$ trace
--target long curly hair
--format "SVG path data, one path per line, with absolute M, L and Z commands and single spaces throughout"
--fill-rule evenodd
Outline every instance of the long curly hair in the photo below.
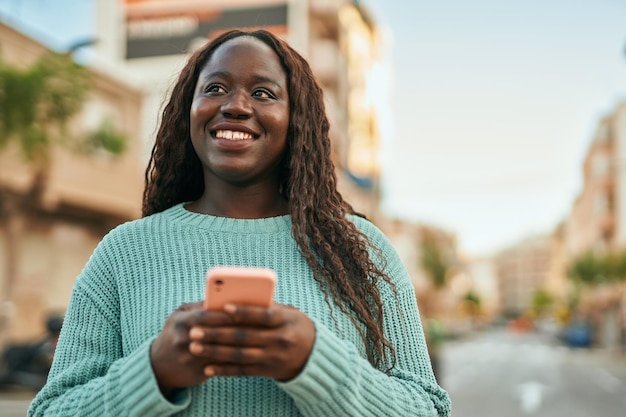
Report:
M 200 198 L 204 191 L 204 181 L 201 164 L 191 144 L 189 115 L 197 79 L 201 70 L 219 46 L 232 39 L 243 36 L 253 37 L 265 43 L 276 53 L 286 74 L 290 107 L 287 148 L 282 162 L 279 188 L 287 201 L 293 225 L 292 233 L 301 252 L 312 269 L 328 303 L 330 295 L 339 308 L 351 319 L 364 341 L 370 364 L 389 373 L 395 363 L 395 349 L 382 331 L 383 303 L 378 285 L 382 279 L 396 291 L 390 278 L 370 257 L 370 250 L 379 254 L 367 238 L 345 215 L 350 214 L 358 215 L 337 190 L 337 178 L 331 156 L 330 127 L 323 100 L 323 92 L 306 60 L 283 40 L 264 30 L 247 31 L 231 30 L 219 36 L 191 56 L 179 75 L 163 112 L 160 125 L 145 174 L 145 187 L 143 197 L 143 217 L 160 212 L 182 202 L 192 201 Z

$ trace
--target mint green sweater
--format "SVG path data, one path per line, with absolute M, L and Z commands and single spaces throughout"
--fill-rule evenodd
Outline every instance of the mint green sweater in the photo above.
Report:
M 450 401 L 447 393 L 438 386 L 433 375 L 410 279 L 395 250 L 379 230 L 368 221 L 357 217 L 350 218 L 382 251 L 387 260 L 386 269 L 396 284 L 400 303 L 387 285 L 380 287 L 385 306 L 385 333 L 396 348 L 396 365 L 390 376 L 376 369 L 367 361 L 364 344 L 351 321 L 334 305 L 332 314 L 319 287 L 293 239 L 290 216 L 251 220 L 221 218 L 189 212 L 180 204 L 160 213 L 121 225 L 105 236 L 76 280 L 48 382 L 31 404 L 28 416 L 205 416 L 309 416 L 313 417 L 340 416 L 450 416 Z M 274 301 L 297 307 L 313 320 L 316 330 L 315 343 L 307 364 L 297 377 L 287 382 L 257 377 L 215 377 L 200 385 L 182 390 L 172 402 L 162 396 L 150 364 L 149 348 L 169 315 L 181 304 L 204 299 L 206 269 L 216 265 L 259 266 L 273 268 L 279 276 Z

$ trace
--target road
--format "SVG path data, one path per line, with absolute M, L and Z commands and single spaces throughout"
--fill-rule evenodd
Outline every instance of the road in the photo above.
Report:
M 562 417 L 626 417 L 626 361 L 624 357 L 602 351 L 571 349 L 562 345 L 552 337 L 536 333 L 514 334 L 501 328 L 477 334 L 459 341 L 448 342 L 442 349 L 440 383 L 450 394 L 453 406 L 452 417 L 525 417 L 529 416 Z
M 0 392 L 0 417 L 22 417 L 26 416 L 26 412 L 29 404 L 33 397 L 33 393 L 26 391 L 19 391 L 5 392 Z

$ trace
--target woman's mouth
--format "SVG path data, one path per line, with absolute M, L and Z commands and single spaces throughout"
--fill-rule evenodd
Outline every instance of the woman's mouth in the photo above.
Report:
M 249 133 L 240 131 L 224 130 L 216 130 L 213 136 L 218 139 L 233 140 L 233 141 L 254 139 L 254 135 Z

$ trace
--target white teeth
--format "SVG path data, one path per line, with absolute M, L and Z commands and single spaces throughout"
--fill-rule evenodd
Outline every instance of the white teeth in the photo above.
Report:
M 215 132 L 215 137 L 218 138 L 230 140 L 238 140 L 253 139 L 252 135 L 248 133 L 238 131 L 224 130 L 219 130 Z

